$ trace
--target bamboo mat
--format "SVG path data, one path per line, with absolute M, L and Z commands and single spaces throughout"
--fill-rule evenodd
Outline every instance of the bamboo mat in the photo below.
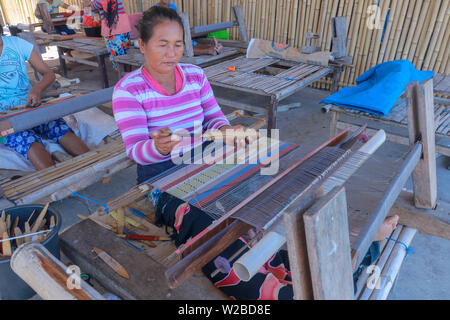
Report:
M 404 99 L 399 99 L 399 100 L 386 117 L 379 117 L 375 115 L 367 113 L 362 111 L 344 108 L 337 107 L 333 107 L 332 110 L 336 112 L 344 113 L 349 114 L 356 117 L 364 117 L 380 121 L 398 124 L 405 126 L 409 125 L 408 124 L 408 118 L 406 102 Z M 434 109 L 435 119 L 435 133 L 443 137 L 450 137 L 450 108 L 446 105 L 435 103 Z
M 267 94 L 273 94 L 285 88 L 298 83 L 300 81 L 313 76 L 317 73 L 327 68 L 319 66 L 301 63 L 288 63 L 276 58 L 268 58 L 250 59 L 243 57 L 240 57 L 205 68 L 205 72 L 210 82 L 218 84 L 226 84 L 234 87 L 251 89 L 265 92 Z M 257 71 L 267 67 L 271 67 L 277 70 L 287 70 L 272 75 L 262 74 Z M 236 71 L 229 71 L 230 67 L 236 67 Z
M 119 159 L 122 154 L 125 154 L 122 140 L 118 139 L 87 153 L 57 164 L 52 167 L 41 171 L 37 171 L 17 179 L 2 183 L 0 186 L 4 192 L 4 194 L 8 199 L 15 200 L 31 194 L 40 192 L 47 187 L 55 184 L 71 177 L 84 170 L 93 170 L 98 163 L 105 162 L 109 160 Z

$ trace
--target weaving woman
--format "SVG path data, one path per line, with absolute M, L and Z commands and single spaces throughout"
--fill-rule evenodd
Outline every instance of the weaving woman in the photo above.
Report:
M 221 131 L 243 129 L 242 126 L 231 127 L 217 103 L 208 81 L 202 69 L 196 66 L 179 63 L 184 51 L 183 24 L 175 11 L 157 5 L 144 13 L 139 24 L 140 37 L 139 42 L 141 51 L 147 60 L 143 67 L 126 75 L 115 87 L 113 98 L 113 109 L 115 118 L 122 135 L 128 156 L 138 164 L 138 184 L 146 181 L 176 166 L 171 160 L 171 153 L 181 141 L 173 138 L 179 128 L 194 133 L 194 122 L 201 121 L 203 130 L 217 130 Z M 247 246 L 246 240 L 242 238 L 236 241 L 202 269 L 205 275 L 219 288 L 233 299 L 243 300 L 270 299 L 294 299 L 286 251 L 281 251 L 272 257 L 249 282 L 240 281 L 231 268 L 225 269 L 230 257 L 242 248 Z M 202 231 L 213 222 L 212 218 L 195 207 L 187 205 L 182 201 L 168 194 L 155 192 L 152 197 L 156 208 L 157 223 L 173 229 L 173 237 L 177 246 L 182 244 Z M 251 137 L 244 137 L 245 141 L 230 139 L 225 142 L 239 146 L 253 141 Z M 223 272 L 215 273 L 218 265 L 225 266 Z
M 33 49 L 33 45 L 20 38 L 11 36 L 3 36 L 3 29 L 0 25 L 1 38 L 0 43 L 0 111 L 6 111 L 16 107 L 37 107 L 41 101 L 41 93 L 51 85 L 55 79 L 55 75 L 49 67 Z M 42 138 L 48 138 L 60 144 L 69 154 L 76 156 L 85 153 L 89 150 L 82 140 L 76 136 L 63 119 L 58 119 L 41 125 L 35 128 L 12 134 L 0 139 L 0 143 L 13 150 L 19 153 L 31 162 L 36 169 L 40 170 L 51 166 L 55 164 L 51 156 L 46 150 L 42 142 Z M 27 61 L 42 75 L 42 79 L 32 87 L 29 81 L 27 71 Z
M 114 69 L 117 71 L 117 66 L 112 58 L 116 56 L 125 55 L 131 44 L 130 37 L 130 33 L 131 29 L 129 19 L 123 5 L 122 0 L 94 0 L 89 4 L 93 10 L 98 10 L 100 15 L 102 26 L 102 31 L 101 33 L 105 40 Z M 85 6 L 90 2 L 86 0 Z

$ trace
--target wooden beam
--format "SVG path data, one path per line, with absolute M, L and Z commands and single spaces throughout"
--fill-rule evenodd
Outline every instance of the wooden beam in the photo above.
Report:
M 303 217 L 305 225 L 305 229 L 308 253 L 314 297 L 315 300 L 354 300 L 354 291 L 350 249 L 349 232 L 347 212 L 347 203 L 344 187 L 336 187 L 307 211 Z
M 301 203 L 294 203 L 285 209 L 284 218 L 286 233 L 286 237 L 290 266 L 294 296 L 294 300 L 313 300 L 314 296 L 307 247 L 305 229 L 305 223 L 302 215 L 312 206 L 317 198 L 314 194 L 308 200 Z
M 347 55 L 346 40 L 347 42 L 346 21 L 346 17 L 335 17 L 331 19 L 331 25 L 333 36 L 332 43 L 333 41 L 333 54 L 334 58 L 339 58 L 343 57 Z
M 190 57 L 194 57 L 194 52 L 192 40 L 190 25 L 189 21 L 189 17 L 185 12 L 181 12 L 183 13 L 180 13 L 180 17 L 183 23 L 184 29 L 184 35 L 185 49 L 184 56 Z
M 422 152 L 422 145 L 418 142 L 410 152 L 399 171 L 392 180 L 390 185 L 374 211 L 370 221 L 367 225 L 365 229 L 360 232 L 353 249 L 352 257 L 353 271 L 361 263 L 367 251 L 368 250 L 384 220 L 388 214 L 410 176 L 420 159 L 420 156 Z
M 248 37 L 246 24 L 245 21 L 242 7 L 238 5 L 233 7 L 233 10 L 238 26 L 240 37 L 243 42 L 247 42 L 249 41 Z
M 3 136 L 33 128 L 39 125 L 62 117 L 71 114 L 91 108 L 111 101 L 114 88 L 112 86 L 111 88 L 100 90 L 81 96 L 66 100 L 56 103 L 38 107 L 22 113 L 0 120 L 0 136 Z
M 74 62 L 91 66 L 99 68 L 99 64 L 96 62 L 85 59 L 72 57 L 70 56 L 63 55 L 61 58 L 68 61 Z
M 45 28 L 47 33 L 51 34 L 55 34 L 56 33 L 55 28 L 52 21 L 48 7 L 47 3 L 39 3 L 38 5 L 37 3 L 37 8 L 43 21 L 44 27 Z
M 442 200 L 438 201 L 438 204 L 436 210 L 419 209 L 414 206 L 414 194 L 410 192 L 402 192 L 389 214 L 390 216 L 397 215 L 399 216 L 399 223 L 408 227 L 416 229 L 422 234 L 430 235 L 450 240 L 450 217 L 448 213 L 450 212 L 450 203 Z
M 408 120 L 408 124 L 410 143 L 411 145 L 421 140 L 423 147 L 423 155 L 416 168 L 413 173 L 413 181 L 415 197 L 415 204 L 417 208 L 432 209 L 436 208 L 437 198 L 437 184 L 436 161 L 435 131 L 434 114 L 433 89 L 433 79 L 429 79 L 421 85 L 416 81 L 408 85 L 406 89 Z
M 191 36 L 194 38 L 208 35 L 210 33 L 218 31 L 225 30 L 234 26 L 236 24 L 235 23 L 231 21 L 232 22 L 225 22 L 214 24 L 199 26 L 198 26 L 191 28 Z

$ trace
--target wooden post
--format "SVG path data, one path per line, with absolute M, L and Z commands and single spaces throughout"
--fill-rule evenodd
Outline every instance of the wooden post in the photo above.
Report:
M 67 272 L 68 268 L 61 262 L 54 257 L 42 244 L 35 242 L 30 242 L 19 247 L 14 253 L 10 262 L 12 270 L 30 286 L 39 296 L 45 300 L 104 300 L 103 296 L 85 282 L 78 277 L 79 288 L 75 279 L 76 275 Z
M 408 124 L 410 144 L 412 145 L 418 141 L 421 141 L 423 146 L 423 155 L 413 173 L 413 181 L 416 207 L 424 209 L 435 209 L 437 202 L 437 184 L 436 161 L 435 130 L 434 116 L 433 79 L 429 79 L 421 85 L 417 82 L 408 85 L 406 89 L 408 116 Z
M 277 114 L 278 104 L 279 102 L 276 96 L 272 95 L 271 98 L 268 113 L 268 123 L 267 128 L 268 132 L 268 136 L 271 137 L 272 129 L 277 129 Z
M 335 59 L 337 59 L 346 56 L 347 52 L 346 43 L 347 39 L 346 26 L 346 17 L 334 17 L 331 21 L 332 34 L 333 36 L 332 40 L 333 44 L 333 55 Z
M 50 34 L 56 34 L 55 28 L 53 24 L 52 19 L 49 12 L 48 5 L 45 3 L 39 3 L 41 4 L 37 4 L 37 7 L 41 17 L 43 21 L 44 27 L 45 28 L 47 33 Z
M 346 43 L 347 39 L 346 24 L 346 17 L 335 17 L 331 19 L 332 40 L 333 44 L 333 58 L 338 59 L 347 56 L 347 50 Z M 335 66 L 333 71 L 332 88 L 331 88 L 333 93 L 337 92 L 339 88 L 339 81 L 341 77 L 341 73 L 343 70 L 343 66 Z
M 242 42 L 246 43 L 250 40 L 248 40 L 247 28 L 245 22 L 243 11 L 241 6 L 238 5 L 233 7 L 233 11 L 238 25 L 239 32 L 241 39 Z
M 98 57 L 97 55 L 99 69 L 101 70 L 102 77 L 104 89 L 108 88 L 109 86 L 109 82 L 108 77 L 107 70 L 105 62 L 105 55 L 99 55 Z
M 184 12 L 180 13 L 180 17 L 182 20 L 184 28 L 184 33 L 185 49 L 184 56 L 188 57 L 192 57 L 194 56 L 194 52 L 192 40 L 190 25 L 189 20 L 189 16 Z
M 346 196 L 344 187 L 335 187 L 330 193 L 320 200 L 308 210 L 303 217 L 304 221 L 308 255 L 314 296 L 316 300 L 354 300 L 354 292 L 350 246 Z
M 286 232 L 286 239 L 288 251 L 291 272 L 294 297 L 295 300 L 313 300 L 314 298 L 307 248 L 304 222 L 303 215 L 307 209 L 312 206 L 316 198 L 315 196 L 311 196 L 307 200 L 300 204 L 291 204 L 292 208 L 285 208 L 284 218 L 283 216 Z

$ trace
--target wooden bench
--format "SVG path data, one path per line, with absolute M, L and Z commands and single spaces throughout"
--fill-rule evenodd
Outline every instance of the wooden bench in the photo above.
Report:
M 387 116 L 383 117 L 378 116 L 362 111 L 330 105 L 323 107 L 323 112 L 331 112 L 330 135 L 334 136 L 336 132 L 348 127 L 355 128 L 366 123 L 368 124 L 368 133 L 371 134 L 380 129 L 386 130 L 388 140 L 394 142 L 406 145 L 410 145 L 407 131 L 408 125 L 407 102 L 403 95 L 395 105 Z M 436 149 L 438 153 L 450 157 L 450 99 L 450 75 L 437 74 L 433 79 L 434 95 L 434 113 L 436 144 Z
M 60 64 L 64 77 L 67 77 L 67 68 L 66 61 L 70 61 L 92 66 L 98 68 L 102 76 L 102 80 L 103 88 L 109 88 L 109 82 L 105 59 L 109 54 L 104 40 L 100 38 L 93 38 L 89 39 L 85 38 L 75 38 L 72 40 L 54 42 L 53 45 L 57 46 L 59 55 Z M 72 57 L 65 54 L 63 49 L 74 50 L 90 54 L 96 57 L 96 61 L 92 61 L 88 59 L 78 58 Z
M 233 6 L 233 12 L 235 17 L 235 21 L 224 22 L 208 25 L 191 27 L 189 20 L 189 16 L 185 13 L 179 13 L 184 26 L 184 30 L 185 48 L 184 55 L 181 60 L 181 63 L 193 64 L 203 67 L 217 63 L 238 54 L 240 52 L 239 48 L 247 48 L 248 42 L 248 36 L 243 12 L 241 6 Z M 222 53 L 215 55 L 204 55 L 194 56 L 194 41 L 201 43 L 211 43 L 212 40 L 204 38 L 209 34 L 216 31 L 224 30 L 235 27 L 238 27 L 241 41 L 231 40 L 219 40 L 224 45 L 224 49 Z M 129 67 L 140 68 L 145 62 L 145 58 L 139 49 L 131 48 L 126 55 L 117 56 L 112 59 L 118 64 L 119 70 L 119 79 L 123 77 L 127 71 Z

